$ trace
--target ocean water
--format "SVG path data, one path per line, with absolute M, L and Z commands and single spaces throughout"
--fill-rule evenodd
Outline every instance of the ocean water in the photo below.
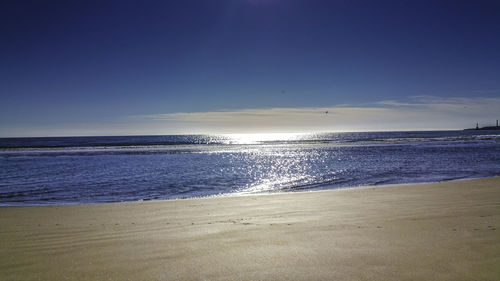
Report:
M 326 189 L 375 185 L 432 182 L 500 175 L 500 131 L 434 131 L 430 132 L 376 132 L 352 133 L 229 135 L 130 136 L 116 137 L 7 138 L 0 139 L 0 205 L 8 206 L 21 205 L 74 204 L 201 197 L 208 196 L 223 196 Z

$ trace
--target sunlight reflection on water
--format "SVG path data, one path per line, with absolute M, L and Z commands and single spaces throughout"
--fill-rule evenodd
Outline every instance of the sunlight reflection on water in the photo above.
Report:
M 205 135 L 45 138 L 0 139 L 0 204 L 19 204 L 90 203 L 128 201 L 147 199 L 167 199 L 212 196 L 226 196 L 300 190 L 308 190 L 366 185 L 423 182 L 498 175 L 500 168 L 500 134 L 469 131 L 437 132 L 389 132 L 301 134 L 283 133 L 261 134 Z
M 262 133 L 258 134 L 229 134 L 223 135 L 227 138 L 227 142 L 231 144 L 257 144 L 265 142 L 281 142 L 301 140 L 311 134 L 299 133 L 269 133 L 267 134 Z
M 291 146 L 259 146 L 258 149 L 249 150 L 245 153 L 233 154 L 232 156 L 231 163 L 236 164 L 231 168 L 240 167 L 238 173 L 244 173 L 250 180 L 242 187 L 234 191 L 239 194 L 246 194 L 266 192 L 274 192 L 284 190 L 298 189 L 313 184 L 322 178 L 322 183 L 325 179 L 332 180 L 336 179 L 336 174 L 343 171 L 330 169 L 326 160 L 336 153 L 324 151 L 311 147 L 310 149 L 298 148 Z M 266 136 L 267 139 L 276 139 L 275 136 Z M 326 174 L 320 171 L 328 171 Z

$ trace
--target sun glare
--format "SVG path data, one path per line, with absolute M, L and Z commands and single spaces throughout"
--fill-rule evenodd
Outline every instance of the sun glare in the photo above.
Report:
M 306 134 L 304 133 L 250 133 L 248 134 L 229 134 L 225 135 L 230 143 L 235 144 L 256 144 L 264 142 L 269 142 L 278 141 L 276 142 L 285 141 L 292 141 L 300 139 Z

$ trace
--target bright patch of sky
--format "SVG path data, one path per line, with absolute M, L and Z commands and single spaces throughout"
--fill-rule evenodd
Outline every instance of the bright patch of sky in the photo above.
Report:
M 169 134 L 223 134 L 246 133 L 298 133 L 321 132 L 384 131 L 432 130 L 442 130 L 471 128 L 475 127 L 476 121 L 483 126 L 495 124 L 495 120 L 484 116 L 496 116 L 500 111 L 500 98 L 443 98 L 428 96 L 418 96 L 404 102 L 389 100 L 359 105 L 344 105 L 325 107 L 293 108 L 269 108 L 213 111 L 209 112 L 181 112 L 162 114 L 126 116 L 104 120 L 98 123 L 72 123 L 55 130 L 49 127 L 33 127 L 27 130 L 28 134 L 23 134 L 24 130 L 19 130 L 13 127 L 3 131 L 14 135 L 25 136 L 34 136 L 42 134 L 49 136 L 72 135 L 126 135 L 132 133 L 146 135 Z

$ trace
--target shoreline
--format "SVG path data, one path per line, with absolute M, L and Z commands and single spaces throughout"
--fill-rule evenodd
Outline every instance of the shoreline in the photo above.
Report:
M 5 280 L 361 280 L 499 280 L 500 246 L 500 177 L 401 185 L 371 186 L 359 188 L 277 193 L 266 196 L 243 196 L 76 205 L 0 207 L 0 279 Z
M 170 201 L 187 200 L 193 200 L 217 198 L 231 198 L 236 197 L 259 196 L 263 196 L 294 193 L 325 192 L 357 189 L 364 189 L 396 186 L 419 185 L 434 184 L 446 182 L 465 181 L 500 177 L 500 175 L 493 175 L 495 176 L 477 177 L 467 177 L 428 182 L 418 182 L 372 185 L 345 186 L 330 188 L 326 184 L 325 188 L 320 188 L 307 190 L 289 191 L 275 191 L 256 193 L 230 193 L 211 195 L 196 197 L 162 199 L 142 199 L 131 201 L 100 202 L 81 203 L 77 202 L 46 204 L 28 204 L 24 205 L 21 203 L 18 205 L 12 205 L 0 203 L 0 209 L 5 208 L 32 207 L 68 206 L 79 206 L 94 205 L 109 204 L 132 203 L 137 202 L 137 203 Z

